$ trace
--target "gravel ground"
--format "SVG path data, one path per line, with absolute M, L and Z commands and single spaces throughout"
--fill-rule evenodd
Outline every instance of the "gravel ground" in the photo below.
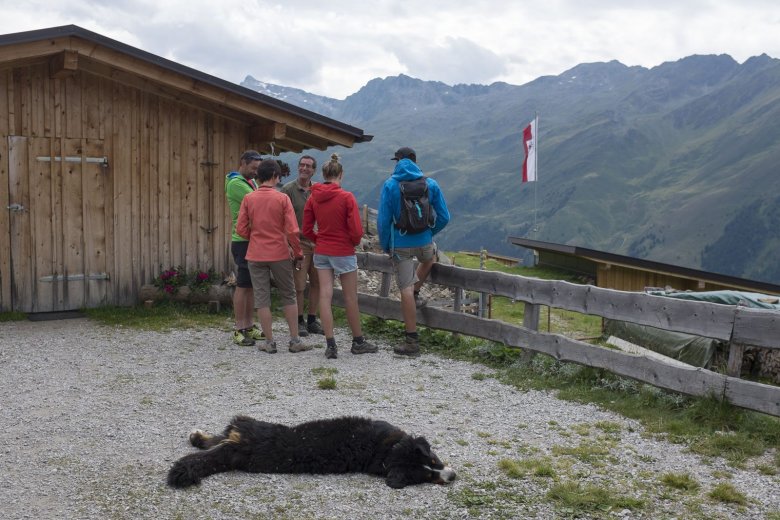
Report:
M 352 356 L 344 346 L 338 360 L 325 360 L 321 337 L 304 339 L 319 346 L 310 352 L 269 355 L 230 343 L 227 332 L 214 329 L 157 333 L 108 328 L 83 319 L 0 323 L 0 404 L 0 510 L 3 518 L 185 518 L 190 519 L 253 518 L 567 518 L 573 515 L 546 496 L 554 479 L 539 477 L 508 478 L 498 467 L 499 460 L 550 456 L 558 480 L 600 485 L 620 494 L 644 500 L 644 508 L 592 513 L 597 518 L 779 518 L 780 477 L 759 473 L 752 460 L 745 471 L 731 468 L 721 460 L 703 461 L 680 446 L 644 437 L 640 425 L 597 407 L 560 401 L 548 392 L 520 392 L 491 378 L 472 377 L 489 369 L 425 354 L 415 360 L 394 356 L 389 345 L 381 345 L 379 354 Z M 377 478 L 361 474 L 332 476 L 223 474 L 209 477 L 199 486 L 184 491 L 169 489 L 163 481 L 172 461 L 192 451 L 186 437 L 193 427 L 218 432 L 238 413 L 287 424 L 348 414 L 385 419 L 414 434 L 426 435 L 441 458 L 458 472 L 458 479 L 450 486 L 423 485 L 393 491 Z M 701 485 L 699 491 L 688 494 L 662 487 L 659 476 L 671 472 L 691 474 Z M 715 502 L 706 495 L 719 482 L 728 482 L 749 498 L 745 506 Z M 608 453 L 587 462 L 551 452 L 551 448 L 581 446 L 607 446 Z M 318 389 L 319 367 L 336 367 L 337 390 Z M 282 325 L 278 322 L 277 342 L 287 344 Z M 336 335 L 341 345 L 349 345 L 345 332 Z

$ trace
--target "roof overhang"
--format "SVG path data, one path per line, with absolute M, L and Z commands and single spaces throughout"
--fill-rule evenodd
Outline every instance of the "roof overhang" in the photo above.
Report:
M 682 278 L 719 284 L 732 287 L 776 294 L 780 294 L 780 286 L 768 283 L 699 270 L 611 253 L 575 246 L 553 243 L 518 237 L 508 237 L 509 243 L 532 250 L 553 252 L 592 261 L 598 264 L 610 266 L 618 266 Z
M 297 152 L 311 148 L 322 150 L 335 145 L 350 147 L 357 143 L 370 141 L 373 136 L 367 135 L 360 129 L 196 70 L 76 26 L 68 25 L 0 36 L 0 69 L 48 61 L 50 73 L 53 77 L 65 77 L 80 70 L 144 90 L 175 101 L 207 109 L 223 116 L 243 121 L 249 127 L 253 141 L 273 143 L 275 153 L 288 151 Z

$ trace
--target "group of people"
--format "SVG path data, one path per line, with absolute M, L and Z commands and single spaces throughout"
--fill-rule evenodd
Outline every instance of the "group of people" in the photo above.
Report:
M 277 353 L 277 346 L 273 336 L 271 305 L 271 279 L 275 286 L 290 333 L 289 352 L 309 351 L 313 347 L 301 341 L 301 337 L 316 334 L 325 335 L 325 357 L 331 359 L 338 358 L 338 348 L 334 336 L 332 305 L 334 278 L 339 277 L 348 322 L 353 337 L 350 351 L 354 354 L 376 353 L 378 348 L 363 337 L 357 294 L 357 260 L 354 248 L 360 244 L 363 233 L 357 201 L 352 193 L 342 188 L 344 169 L 335 153 L 322 168 L 323 182 L 311 182 L 317 167 L 316 159 L 306 154 L 299 158 L 297 178 L 278 189 L 282 171 L 275 159 L 265 159 L 256 151 L 250 150 L 242 153 L 238 170 L 226 174 L 225 191 L 232 218 L 231 252 L 236 266 L 236 287 L 233 297 L 235 327 L 232 338 L 236 344 L 250 346 L 260 342 L 259 351 Z M 394 347 L 396 354 L 419 356 L 419 339 L 416 326 L 416 309 L 425 303 L 418 294 L 438 255 L 432 237 L 446 226 L 450 218 L 444 198 L 436 181 L 424 176 L 418 165 L 415 150 L 403 146 L 394 155 L 395 169 L 382 188 L 377 224 L 381 247 L 391 258 L 401 298 L 401 308 L 406 332 L 404 342 Z M 433 209 L 431 225 L 420 232 L 411 232 L 399 225 L 404 199 L 402 188 L 405 182 L 424 179 L 426 186 L 426 203 Z M 303 300 L 307 283 L 309 288 L 308 310 Z M 253 310 L 257 313 L 260 326 L 254 325 Z M 419 264 L 415 270 L 415 258 Z

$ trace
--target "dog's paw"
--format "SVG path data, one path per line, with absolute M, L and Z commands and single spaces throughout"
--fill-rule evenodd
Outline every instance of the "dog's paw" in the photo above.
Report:
M 207 441 L 209 440 L 211 436 L 202 430 L 196 429 L 191 432 L 189 436 L 189 441 L 191 445 L 197 448 L 201 449 L 205 449 Z
M 198 484 L 200 483 L 200 477 L 193 472 L 191 467 L 178 461 L 173 466 L 170 470 L 167 477 L 167 484 L 172 487 L 177 488 L 183 488 Z

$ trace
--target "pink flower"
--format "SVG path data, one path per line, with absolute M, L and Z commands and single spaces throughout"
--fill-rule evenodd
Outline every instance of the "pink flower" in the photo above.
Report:
M 197 279 L 200 281 L 206 281 L 209 277 L 208 273 L 203 272 L 199 272 L 197 276 Z
M 167 284 L 164 286 L 164 290 L 169 293 L 173 293 L 174 291 L 174 286 L 170 285 L 171 284 Z

